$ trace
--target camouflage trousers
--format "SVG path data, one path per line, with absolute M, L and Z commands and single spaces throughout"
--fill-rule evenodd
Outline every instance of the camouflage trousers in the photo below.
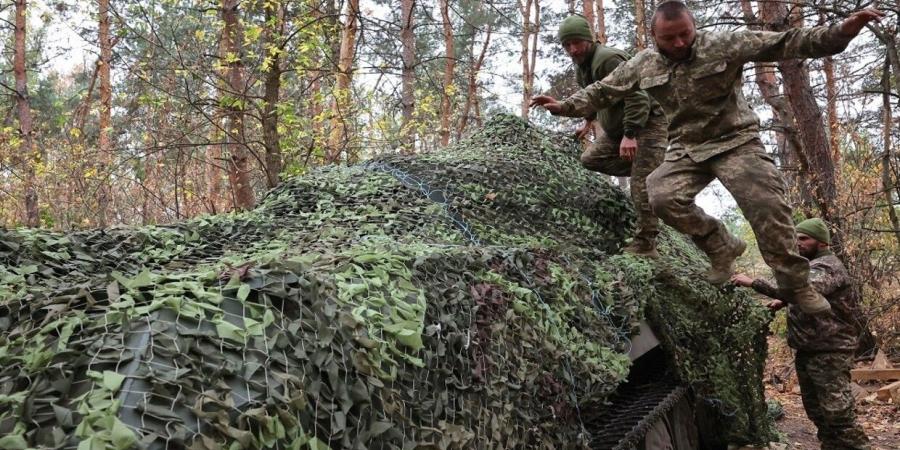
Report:
M 653 213 L 650 206 L 647 189 L 647 177 L 662 161 L 668 143 L 667 132 L 667 123 L 664 115 L 652 112 L 645 127 L 637 136 L 637 151 L 633 162 L 622 159 L 619 152 L 621 139 L 612 139 L 604 134 L 599 136 L 595 140 L 582 154 L 580 159 L 583 166 L 589 170 L 617 177 L 631 176 L 630 189 L 637 216 L 635 239 L 643 241 L 642 243 L 654 245 L 659 231 L 657 218 Z
M 785 199 L 785 186 L 782 176 L 758 139 L 754 140 L 699 163 L 687 156 L 668 155 L 666 160 L 648 177 L 649 199 L 654 212 L 666 223 L 682 233 L 689 235 L 708 256 L 714 254 L 727 244 L 727 231 L 721 222 L 705 213 L 694 201 L 697 194 L 717 177 L 732 195 L 755 233 L 762 257 L 772 270 L 780 289 L 792 291 L 808 287 L 809 262 L 799 255 L 796 246 L 796 236 L 790 208 Z
M 871 450 L 867 437 L 861 427 L 857 424 L 854 407 L 854 400 L 850 385 L 850 371 L 853 356 L 853 352 L 805 352 L 801 350 L 796 353 L 795 365 L 801 391 L 802 401 L 807 415 L 818 429 L 817 436 L 821 444 L 821 450 Z

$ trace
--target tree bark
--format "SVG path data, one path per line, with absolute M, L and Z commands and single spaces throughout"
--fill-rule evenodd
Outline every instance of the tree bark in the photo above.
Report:
M 99 121 L 99 158 L 101 169 L 97 171 L 100 178 L 98 202 L 98 226 L 103 227 L 108 226 L 108 209 L 112 199 L 112 192 L 109 180 L 109 171 L 113 159 L 110 138 L 111 116 L 111 79 L 110 75 L 112 51 L 110 37 L 109 12 L 109 0 L 99 0 L 99 34 L 100 58 L 98 68 L 100 98 Z
M 266 48 L 268 53 L 267 57 L 270 61 L 265 77 L 263 120 L 263 135 L 265 151 L 267 188 L 275 188 L 280 182 L 280 177 L 283 167 L 283 159 L 280 143 L 280 136 L 278 130 L 279 118 L 277 106 L 280 98 L 281 80 L 282 71 L 281 66 L 281 55 L 282 51 L 280 41 L 284 36 L 285 18 L 285 7 L 282 1 L 264 2 L 266 25 Z
M 839 138 L 839 120 L 837 112 L 837 91 L 835 75 L 835 66 L 833 57 L 829 56 L 823 59 L 823 70 L 825 75 L 826 85 L 826 98 L 829 138 L 829 142 L 835 164 L 839 166 L 841 157 Z M 820 12 L 820 25 L 825 24 L 825 17 L 823 12 Z
M 582 5 L 582 13 L 589 25 L 591 30 L 595 37 L 597 36 L 595 26 L 596 21 L 595 19 L 594 0 L 583 0 Z
M 595 0 L 596 16 L 597 27 L 596 38 L 600 43 L 605 45 L 608 41 L 605 24 L 605 11 L 604 4 L 603 0 Z
M 249 152 L 245 145 L 244 132 L 244 103 L 246 99 L 244 92 L 244 69 L 241 56 L 242 52 L 243 33 L 238 14 L 239 0 L 221 0 L 223 24 L 222 44 L 226 69 L 226 87 L 222 92 L 225 108 L 225 126 L 224 133 L 229 163 L 228 172 L 233 194 L 235 209 L 250 209 L 255 202 L 251 181 L 251 164 Z
M 635 0 L 635 20 L 636 26 L 635 41 L 635 45 L 638 51 L 646 49 L 647 37 L 645 10 L 645 4 L 643 0 Z
M 533 95 L 533 86 L 535 61 L 537 42 L 540 26 L 540 11 L 539 0 L 520 0 L 519 5 L 523 18 L 523 30 L 521 38 L 521 58 L 523 70 L 523 99 L 521 107 L 521 116 L 527 120 L 529 110 L 529 104 Z M 534 11 L 534 22 L 532 22 L 532 11 Z
M 884 123 L 883 130 L 883 134 L 884 150 L 882 158 L 882 191 L 886 202 L 886 206 L 896 240 L 900 245 L 900 221 L 893 203 L 894 184 L 891 175 L 892 135 L 893 126 L 892 109 L 890 95 L 891 82 L 890 81 L 890 61 L 886 58 L 881 82 L 882 86 L 883 116 Z
M 485 58 L 486 54 L 491 39 L 492 27 L 490 23 L 486 25 L 485 38 L 480 53 L 476 59 L 474 53 L 474 39 L 472 39 L 470 50 L 473 61 L 468 71 L 467 84 L 467 93 L 465 102 L 457 129 L 457 140 L 460 139 L 467 125 L 471 109 L 477 100 L 477 92 L 478 74 Z
M 454 42 L 454 35 L 449 10 L 449 0 L 440 0 L 440 7 L 443 20 L 443 31 L 445 43 L 445 55 L 446 61 L 443 82 L 441 101 L 440 141 L 442 146 L 448 146 L 450 138 L 451 104 L 451 97 L 455 90 L 453 82 L 455 74 L 455 66 L 456 60 Z
M 221 202 L 222 194 L 223 173 L 220 165 L 223 158 L 225 144 L 218 144 L 222 141 L 221 137 L 222 133 L 217 127 L 213 136 L 215 144 L 211 146 L 210 151 L 211 153 L 208 158 L 206 178 L 207 178 L 207 212 L 211 214 L 215 214 L 219 212 L 219 206 Z
M 412 154 L 415 150 L 416 126 L 414 117 L 415 109 L 415 77 L 416 55 L 414 30 L 414 16 L 415 0 L 401 0 L 401 31 L 400 35 L 402 50 L 401 93 L 402 114 L 401 135 L 401 147 L 403 152 Z
M 356 41 L 358 30 L 359 0 L 348 0 L 347 5 L 347 12 L 342 32 L 337 70 L 332 112 L 331 133 L 329 140 L 329 153 L 327 157 L 328 162 L 337 162 L 348 145 L 349 139 L 349 134 L 347 130 L 347 124 L 350 114 L 350 90 L 352 81 Z
M 30 106 L 30 100 L 27 87 L 26 53 L 27 5 L 26 0 L 15 0 L 14 61 L 14 72 L 16 96 L 16 105 L 18 114 L 20 141 L 18 151 L 18 159 L 22 164 L 24 175 L 24 192 L 25 224 L 30 227 L 36 227 L 40 225 L 36 176 L 36 167 L 38 160 L 33 147 L 33 125 Z

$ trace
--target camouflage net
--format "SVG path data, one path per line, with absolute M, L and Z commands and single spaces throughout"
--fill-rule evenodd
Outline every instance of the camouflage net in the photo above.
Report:
M 513 117 L 500 115 L 467 140 L 442 152 L 415 156 L 386 156 L 356 167 L 330 167 L 285 182 L 250 212 L 199 218 L 170 226 L 111 229 L 62 234 L 30 230 L 0 232 L 0 449 L 40 447 L 91 449 L 161 448 L 424 449 L 583 448 L 591 439 L 585 421 L 629 373 L 629 337 L 645 314 L 656 329 L 682 381 L 693 388 L 711 442 L 763 442 L 771 438 L 760 384 L 768 314 L 745 295 L 726 294 L 698 280 L 705 263 L 692 246 L 668 233 L 662 237 L 662 259 L 656 263 L 616 254 L 630 232 L 634 215 L 624 193 L 578 165 L 576 144 L 564 136 L 545 133 Z

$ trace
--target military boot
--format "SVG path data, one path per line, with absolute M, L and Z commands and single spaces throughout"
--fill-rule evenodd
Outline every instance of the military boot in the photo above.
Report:
M 655 241 L 639 236 L 635 236 L 629 244 L 623 248 L 623 252 L 637 256 L 638 256 L 656 259 L 660 256 L 656 248 Z
M 808 286 L 789 292 L 785 297 L 789 299 L 789 303 L 795 304 L 803 313 L 813 315 L 825 313 L 831 310 L 831 305 L 822 295 Z
M 746 250 L 746 244 L 740 239 L 730 234 L 721 226 L 709 235 L 693 238 L 698 247 L 706 253 L 710 261 L 710 268 L 706 273 L 707 281 L 712 284 L 720 285 L 728 281 L 734 273 L 735 267 L 735 260 Z

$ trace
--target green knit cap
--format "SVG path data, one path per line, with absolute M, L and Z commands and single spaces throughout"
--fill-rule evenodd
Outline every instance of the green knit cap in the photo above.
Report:
M 580 15 L 572 15 L 563 20 L 559 27 L 558 34 L 558 38 L 561 44 L 562 43 L 568 40 L 575 39 L 590 41 L 594 41 L 590 26 L 585 18 Z
M 819 218 L 811 218 L 798 223 L 795 228 L 797 232 L 805 234 L 815 239 L 820 242 L 830 245 L 831 243 L 831 238 L 829 229 L 823 220 Z

